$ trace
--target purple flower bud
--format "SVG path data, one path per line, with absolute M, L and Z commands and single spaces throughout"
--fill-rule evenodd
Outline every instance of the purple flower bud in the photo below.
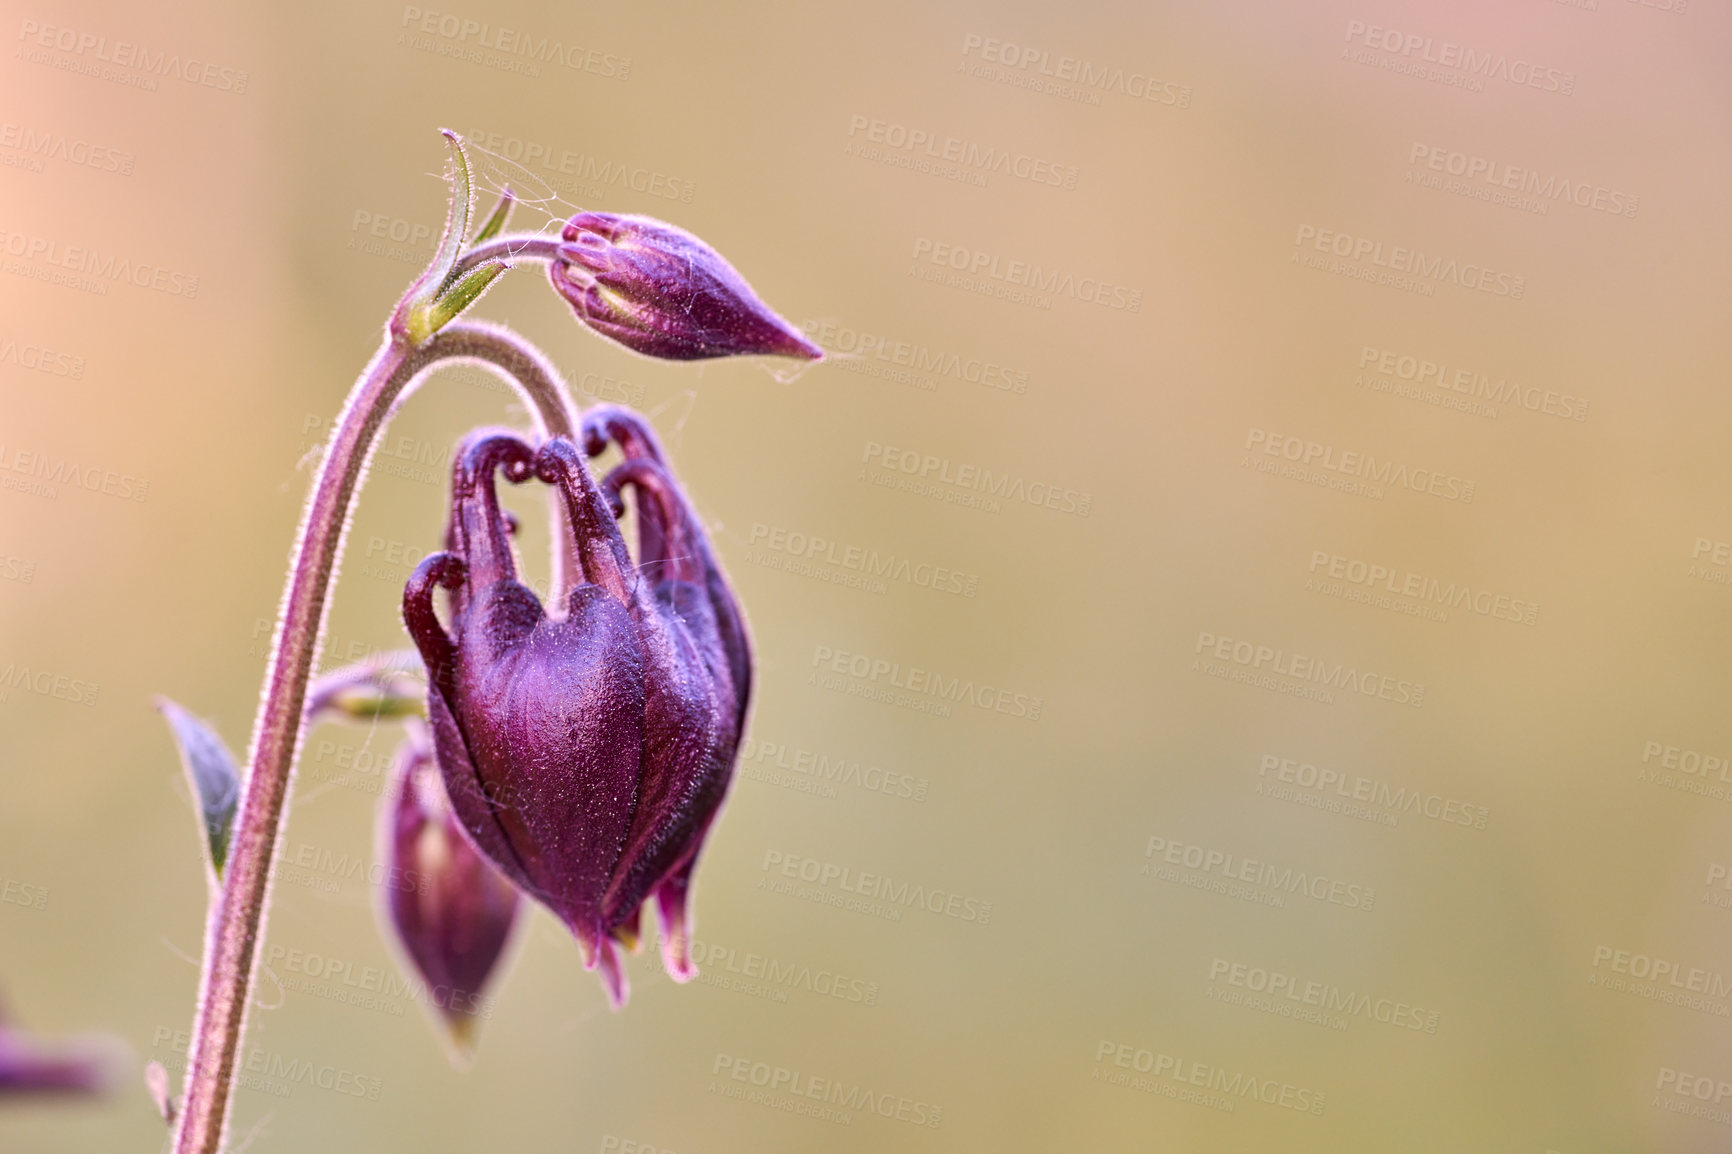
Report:
M 549 264 L 554 288 L 572 305 L 579 319 L 598 333 L 645 355 L 673 361 L 740 355 L 778 355 L 820 360 L 824 352 L 762 302 L 739 274 L 710 246 L 682 229 L 648 217 L 580 211 L 565 225 L 559 258 Z
M 470 843 L 450 808 L 425 731 L 412 722 L 410 739 L 400 747 L 393 772 L 394 785 L 383 802 L 379 854 L 387 866 L 383 916 L 425 985 L 430 1005 L 437 1010 L 459 1058 L 466 1058 L 473 1045 L 476 1016 L 482 1006 L 481 994 L 504 952 L 520 907 L 519 892 Z
M 429 671 L 429 716 L 453 808 L 476 844 L 506 875 L 565 921 L 580 943 L 586 968 L 599 967 L 615 1006 L 628 996 L 619 948 L 636 946 L 641 905 L 653 896 L 660 920 L 664 965 L 677 981 L 691 978 L 687 901 L 692 867 L 729 783 L 749 692 L 750 650 L 742 618 L 699 524 L 640 420 L 621 417 L 615 439 L 644 446 L 598 485 L 576 444 L 554 437 L 536 451 L 513 434 L 483 430 L 467 438 L 456 456 L 448 550 L 423 560 L 404 591 L 404 619 Z M 517 483 L 533 475 L 559 489 L 574 539 L 566 543 L 581 579 L 552 615 L 520 581 L 494 485 L 495 470 Z M 616 521 L 615 505 L 623 488 L 633 488 L 641 534 L 639 559 L 632 562 Z M 448 634 L 431 604 L 436 584 L 451 590 Z
M 48 1047 L 27 1034 L 10 1026 L 0 1014 L 0 1099 L 13 1096 L 41 1094 L 99 1094 L 107 1092 L 114 1085 L 116 1070 L 122 1059 L 124 1045 L 109 1035 L 89 1035 Z

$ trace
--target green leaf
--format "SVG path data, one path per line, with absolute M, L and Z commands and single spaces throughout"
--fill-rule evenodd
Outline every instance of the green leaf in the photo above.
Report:
M 480 245 L 502 231 L 516 201 L 513 193 L 508 186 L 503 191 L 499 202 L 490 216 L 471 240 L 469 248 Z
M 432 295 L 436 299 L 448 290 L 457 260 L 463 248 L 471 207 L 471 183 L 469 166 L 461 138 L 453 131 L 445 128 L 442 132 L 446 138 L 452 154 L 451 196 L 447 223 L 432 269 L 438 278 L 437 287 Z
M 503 263 L 494 261 L 473 269 L 466 273 L 446 292 L 440 295 L 428 310 L 426 316 L 429 333 L 436 332 L 475 301 L 506 268 Z
M 240 776 L 233 756 L 212 728 L 167 698 L 157 698 L 157 707 L 169 724 L 198 807 L 202 826 L 205 832 L 208 860 L 215 876 L 220 879 L 226 860 L 233 823 L 240 796 Z

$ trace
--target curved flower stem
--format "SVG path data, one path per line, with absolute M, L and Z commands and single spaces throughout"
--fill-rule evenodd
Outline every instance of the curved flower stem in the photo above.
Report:
M 506 327 L 485 322 L 457 320 L 447 325 L 424 346 L 433 360 L 451 360 L 475 362 L 491 369 L 518 387 L 535 410 L 546 434 L 573 437 L 581 424 L 578 413 L 572 408 L 566 386 L 558 371 L 541 351 Z
M 579 443 L 581 439 L 582 418 L 571 406 L 568 388 L 556 368 L 539 349 L 505 327 L 477 321 L 449 323 L 430 343 L 443 349 L 442 356 L 483 365 L 518 387 L 534 407 L 546 436 L 561 436 Z M 549 594 L 546 603 L 550 616 L 563 617 L 568 578 L 583 573 L 574 535 L 566 531 L 565 503 L 550 494 L 552 540 Z
M 506 328 L 454 321 L 417 348 L 389 336 L 351 391 L 319 467 L 298 535 L 268 664 L 263 696 L 249 753 L 249 767 L 223 884 L 211 911 L 185 1087 L 174 1143 L 175 1154 L 220 1154 L 269 896 L 272 863 L 304 725 L 303 707 L 325 620 L 330 585 L 341 554 L 353 503 L 378 434 L 403 398 L 435 367 L 452 360 L 482 363 L 518 385 L 547 434 L 575 437 L 579 426 L 560 377 L 542 354 Z
M 471 249 L 462 256 L 455 265 L 452 275 L 456 277 L 491 260 L 497 260 L 509 263 L 520 260 L 552 261 L 560 256 L 560 249 L 567 243 L 560 236 L 542 233 L 501 235 Z

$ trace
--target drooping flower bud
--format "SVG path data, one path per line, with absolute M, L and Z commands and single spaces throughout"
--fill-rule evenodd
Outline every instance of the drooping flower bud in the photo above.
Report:
M 595 482 L 577 445 L 555 437 L 536 450 L 510 433 L 482 431 L 465 439 L 455 461 L 448 550 L 423 560 L 404 591 L 404 619 L 429 669 L 429 717 L 453 808 L 478 846 L 508 876 L 565 921 L 580 943 L 586 968 L 600 967 L 611 1000 L 622 1005 L 628 992 L 618 947 L 636 945 L 641 905 L 653 895 L 660 913 L 664 965 L 678 981 L 694 976 L 688 957 L 687 900 L 691 870 L 731 777 L 749 686 L 750 657 L 743 622 L 698 523 L 661 459 L 628 456 L 605 488 Z M 495 470 L 518 482 L 532 473 L 560 490 L 573 539 L 566 544 L 582 576 L 554 617 L 520 581 L 494 486 Z M 645 542 L 634 564 L 620 533 L 610 494 L 632 486 Z M 436 584 L 451 590 L 448 634 L 431 605 Z
M 566 223 L 559 257 L 549 264 L 554 288 L 572 305 L 579 319 L 598 333 L 647 356 L 677 361 L 740 355 L 776 355 L 821 360 L 824 352 L 762 302 L 735 269 L 708 245 L 687 231 L 646 216 L 580 212 Z
M 52 1045 L 46 1045 L 28 1034 L 11 1026 L 0 1012 L 0 1099 L 15 1096 L 46 1094 L 101 1094 L 112 1088 L 124 1048 L 119 1040 L 107 1035 L 89 1035 Z
M 448 804 L 428 736 L 418 723 L 410 722 L 410 736 L 400 748 L 393 768 L 393 786 L 383 799 L 378 852 L 387 869 L 383 903 L 384 920 L 425 985 L 427 1003 L 437 1015 L 459 1059 L 472 1050 L 477 1016 L 484 1006 L 482 995 L 505 950 L 521 904 L 517 888 L 489 864 L 469 841 Z

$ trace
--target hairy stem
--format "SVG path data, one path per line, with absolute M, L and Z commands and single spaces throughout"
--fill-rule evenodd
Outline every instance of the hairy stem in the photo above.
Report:
M 551 261 L 559 258 L 561 247 L 566 243 L 560 236 L 542 233 L 504 234 L 472 248 L 457 261 L 452 276 L 458 276 L 493 259 L 508 263 L 521 260 Z
M 575 437 L 578 424 L 559 375 L 540 352 L 503 327 L 454 321 L 417 348 L 389 336 L 350 392 L 322 460 L 301 522 L 279 614 L 249 756 L 249 767 L 223 884 L 211 911 L 183 1100 L 175 1137 L 175 1154 L 220 1154 L 269 897 L 272 865 L 305 724 L 303 710 L 327 610 L 330 583 L 340 559 L 353 502 L 380 431 L 399 404 L 433 368 L 452 361 L 480 363 L 517 385 L 535 412 L 544 434 Z M 556 560 L 555 586 L 561 581 Z

